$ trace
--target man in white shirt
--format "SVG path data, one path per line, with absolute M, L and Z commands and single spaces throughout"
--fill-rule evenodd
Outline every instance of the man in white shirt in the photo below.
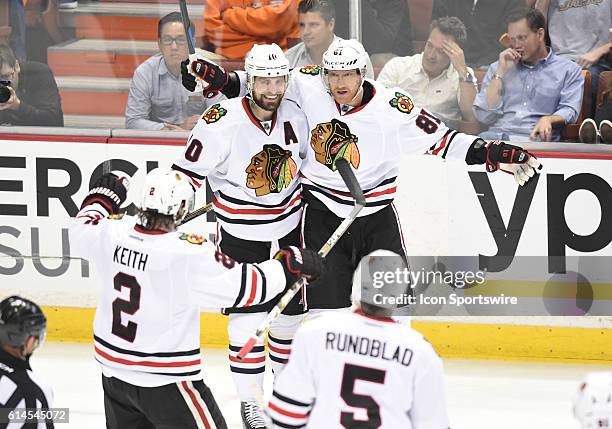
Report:
M 397 86 L 410 93 L 415 103 L 431 110 L 451 127 L 456 127 L 459 120 L 476 121 L 472 109 L 472 104 L 477 93 L 477 86 L 473 70 L 466 66 L 464 54 L 462 47 L 466 42 L 467 34 L 464 24 L 457 17 L 443 17 L 432 22 L 430 34 L 422 53 L 406 57 L 396 57 L 390 60 L 381 71 L 377 80 L 387 87 Z
M 298 7 L 298 16 L 300 35 L 302 41 L 286 51 L 290 69 L 312 65 L 320 65 L 322 62 L 322 56 L 331 44 L 341 38 L 334 34 L 336 9 L 333 3 L 327 0 L 301 0 Z M 368 56 L 368 73 L 367 77 L 374 79 L 373 68 L 370 60 Z

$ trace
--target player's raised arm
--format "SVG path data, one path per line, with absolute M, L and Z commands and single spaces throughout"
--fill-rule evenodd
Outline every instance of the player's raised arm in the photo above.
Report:
M 121 205 L 126 200 L 127 192 L 123 179 L 112 173 L 108 173 L 100 177 L 94 184 L 82 203 L 80 209 L 75 218 L 71 222 L 69 228 L 69 233 L 71 237 L 71 242 L 81 249 L 81 256 L 86 256 L 88 250 L 92 250 L 91 242 L 97 240 L 102 233 L 104 221 L 111 215 L 117 214 Z
M 401 138 L 400 149 L 402 153 L 425 153 L 438 156 L 444 159 L 458 159 L 463 160 L 468 164 L 486 164 L 487 171 L 491 173 L 500 170 L 513 175 L 518 184 L 522 186 L 541 169 L 541 164 L 534 155 L 518 146 L 511 145 L 500 141 L 487 142 L 477 136 L 462 133 L 449 128 L 432 113 L 426 109 L 414 106 L 410 97 L 402 92 L 396 91 L 394 99 L 390 100 L 389 104 L 406 115 L 398 118 L 401 122 L 400 129 Z
M 191 254 L 187 268 L 190 280 L 190 293 L 194 301 L 207 308 L 227 308 L 248 307 L 265 303 L 284 291 L 303 275 L 313 280 L 322 274 L 324 270 L 324 260 L 314 251 L 291 246 L 280 250 L 273 259 L 258 264 L 238 263 L 208 242 L 203 254 Z

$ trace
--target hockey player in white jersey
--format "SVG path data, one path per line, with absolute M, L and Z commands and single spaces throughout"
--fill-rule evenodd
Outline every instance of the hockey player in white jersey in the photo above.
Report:
M 289 63 L 281 49 L 276 45 L 255 45 L 245 58 L 248 94 L 244 97 L 225 100 L 210 108 L 197 123 L 190 136 L 182 159 L 177 160 L 173 167 L 189 175 L 198 186 L 205 177 L 214 193 L 213 204 L 218 224 L 217 243 L 223 252 L 239 262 L 257 263 L 268 259 L 279 246 L 300 245 L 300 218 L 302 213 L 301 190 L 298 179 L 299 170 L 308 147 L 308 127 L 305 115 L 294 102 L 283 100 L 289 77 Z M 241 412 L 245 428 L 264 428 L 264 419 L 256 402 L 263 393 L 266 351 L 262 340 L 241 362 L 235 356 L 275 303 L 228 311 L 229 354 L 230 368 L 241 403 Z M 267 350 L 275 373 L 279 372 L 286 362 L 293 335 L 303 319 L 304 308 L 302 294 L 298 294 L 269 329 Z
M 582 429 L 593 429 L 612 428 L 612 372 L 592 372 L 587 375 L 581 384 L 574 400 L 573 412 L 575 417 L 580 423 Z
M 308 66 L 293 70 L 285 98 L 296 102 L 307 115 L 310 132 L 310 148 L 301 170 L 304 202 L 303 237 L 307 248 L 318 249 L 351 209 L 353 204 L 347 189 L 336 170 L 335 161 L 342 156 L 350 163 L 365 194 L 367 205 L 353 224 L 327 257 L 328 264 L 334 267 L 334 272 L 322 277 L 307 290 L 308 310 L 349 308 L 352 274 L 359 259 L 375 249 L 387 249 L 405 256 L 400 224 L 393 202 L 401 157 L 406 154 L 430 154 L 446 159 L 457 159 L 470 164 L 485 164 L 488 172 L 500 170 L 513 174 L 519 185 L 525 184 L 540 166 L 539 161 L 525 150 L 499 141 L 488 143 L 476 136 L 464 134 L 448 128 L 430 112 L 414 104 L 409 94 L 398 88 L 388 89 L 366 77 L 367 53 L 357 40 L 340 40 L 331 44 L 324 54 L 322 66 Z M 192 67 L 191 72 L 210 82 L 209 90 L 219 90 L 229 97 L 235 96 L 244 80 L 242 73 L 228 72 L 202 58 L 207 64 L 208 73 L 200 75 Z M 216 80 L 209 79 L 214 68 Z
M 409 291 L 409 283 L 386 283 L 382 288 L 373 281 L 377 272 L 387 274 L 394 273 L 396 268 L 405 268 L 403 257 L 388 251 L 377 251 L 363 258 L 355 274 L 357 288 L 362 289 L 356 311 L 328 313 L 306 323 L 296 334 L 289 362 L 276 381 L 269 405 L 269 413 L 276 428 L 316 428 L 447 429 L 449 425 L 445 401 L 442 362 L 432 347 L 420 334 L 409 327 L 395 322 L 391 317 L 394 306 L 382 298 L 399 297 Z
M 302 274 L 316 276 L 322 268 L 322 259 L 311 251 L 292 248 L 279 250 L 276 259 L 256 264 L 240 264 L 221 252 L 217 247 L 200 235 L 176 231 L 176 225 L 194 205 L 194 192 L 189 179 L 180 172 L 167 169 L 156 169 L 147 175 L 138 219 L 125 217 L 120 220 L 108 219 L 109 215 L 115 214 L 126 197 L 126 190 L 121 180 L 112 174 L 106 174 L 99 179 L 86 197 L 77 216 L 70 225 L 70 237 L 80 255 L 94 262 L 101 281 L 101 293 L 94 323 L 94 345 L 95 357 L 102 367 L 107 428 L 227 428 L 226 424 L 212 394 L 203 381 L 201 372 L 199 319 L 201 307 L 212 309 L 249 306 L 266 302 L 280 293 Z

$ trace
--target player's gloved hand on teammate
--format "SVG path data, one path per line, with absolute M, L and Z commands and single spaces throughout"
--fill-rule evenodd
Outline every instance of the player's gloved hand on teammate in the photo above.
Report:
M 491 141 L 486 147 L 486 168 L 488 172 L 492 172 L 500 170 L 513 175 L 518 184 L 522 186 L 542 168 L 541 164 L 535 156 L 522 148 L 499 141 Z
M 292 246 L 279 250 L 273 258 L 277 260 L 282 264 L 286 277 L 288 286 L 292 284 L 304 275 L 308 281 L 312 281 L 324 274 L 325 270 L 325 259 L 313 250 Z
M 188 59 L 181 62 L 181 73 L 182 83 L 185 88 L 192 92 L 196 90 L 197 85 L 199 80 L 203 89 L 203 95 L 208 98 L 214 97 L 224 88 L 227 83 L 229 78 L 228 74 L 223 68 L 212 61 L 198 54 L 191 54 Z
M 86 206 L 94 203 L 98 203 L 105 207 L 110 214 L 114 214 L 118 213 L 119 208 L 126 199 L 127 195 L 127 190 L 122 179 L 112 173 L 106 173 L 99 178 L 94 184 L 93 187 L 86 196 L 81 206 L 81 209 Z

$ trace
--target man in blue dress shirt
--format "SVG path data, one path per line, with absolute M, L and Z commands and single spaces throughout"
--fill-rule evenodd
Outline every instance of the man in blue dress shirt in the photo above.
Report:
M 579 66 L 569 60 L 557 56 L 545 44 L 545 18 L 538 9 L 524 9 L 509 16 L 507 29 L 512 45 L 500 53 L 499 60 L 490 66 L 483 82 L 482 88 L 474 101 L 474 113 L 479 122 L 491 125 L 488 131 L 481 133 L 483 139 L 492 139 L 546 141 L 559 141 L 560 129 L 576 120 L 580 112 L 582 100 L 584 80 Z

